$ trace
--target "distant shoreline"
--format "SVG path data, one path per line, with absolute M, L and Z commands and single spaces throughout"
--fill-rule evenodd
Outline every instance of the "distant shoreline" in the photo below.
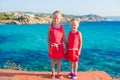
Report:
M 107 18 L 113 21 L 120 21 L 120 16 L 107 16 Z
M 39 13 L 38 15 L 38 13 L 26 12 L 0 12 L 0 23 L 5 24 L 47 24 L 51 23 L 52 19 L 52 14 Z M 111 21 L 105 17 L 103 17 L 93 14 L 79 16 L 69 15 L 65 15 L 63 14 L 62 24 L 63 23 L 68 23 L 70 19 L 74 18 L 78 18 L 81 20 L 79 21 L 86 22 L 94 22 L 107 21 Z

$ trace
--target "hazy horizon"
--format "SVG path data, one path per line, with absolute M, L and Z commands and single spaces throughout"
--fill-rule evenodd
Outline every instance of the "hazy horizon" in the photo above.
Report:
M 38 0 L 33 1 L 31 0 L 32 1 L 25 0 L 27 1 L 21 0 L 9 0 L 11 1 L 5 0 L 0 0 L 0 12 L 17 11 L 23 11 L 30 12 L 45 13 L 52 13 L 56 10 L 61 10 L 63 14 L 76 15 L 83 15 L 94 14 L 102 16 L 120 16 L 120 9 L 118 9 L 120 6 L 119 4 L 120 2 L 119 0 L 94 0 L 90 1 L 86 0 L 82 1 L 77 0 L 75 1 L 71 0 L 71 1 L 66 0 L 56 1 L 46 0 L 48 1 Z

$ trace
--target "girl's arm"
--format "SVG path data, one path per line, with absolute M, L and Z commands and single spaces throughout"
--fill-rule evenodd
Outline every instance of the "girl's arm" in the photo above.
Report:
M 63 41 L 65 45 L 65 49 L 67 50 L 67 43 L 64 31 L 64 28 L 63 30 Z
M 47 36 L 48 46 L 48 53 L 50 49 L 50 31 L 51 27 L 49 25 L 48 32 L 48 36 L 47 34 L 48 38 Z
M 80 42 L 78 50 L 79 56 L 81 54 L 82 42 L 82 35 L 80 31 L 79 34 L 79 44 Z

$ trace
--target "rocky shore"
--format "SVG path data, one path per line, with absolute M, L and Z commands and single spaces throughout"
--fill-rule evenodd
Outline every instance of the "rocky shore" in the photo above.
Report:
M 38 13 L 24 12 L 0 12 L 0 23 L 3 24 L 46 24 L 51 23 L 52 19 L 52 15 L 50 14 L 42 13 Z M 62 22 L 64 23 L 68 23 L 71 18 L 79 18 L 80 20 L 81 21 L 94 22 L 98 21 L 96 22 L 101 21 L 108 21 L 108 19 L 107 18 L 92 14 L 79 16 L 69 15 L 64 15 L 63 13 L 63 17 Z

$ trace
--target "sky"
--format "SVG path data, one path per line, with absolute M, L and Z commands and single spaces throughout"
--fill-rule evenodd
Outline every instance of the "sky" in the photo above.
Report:
M 120 16 L 120 0 L 0 0 L 0 12 L 13 11 L 21 11 L 30 12 L 47 13 L 52 13 L 57 10 L 63 11 L 62 12 L 63 14 L 78 15 L 83 15 L 94 14 L 102 16 Z

